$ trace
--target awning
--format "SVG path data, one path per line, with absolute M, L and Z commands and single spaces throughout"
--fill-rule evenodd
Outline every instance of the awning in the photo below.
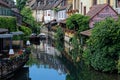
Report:
M 0 38 L 12 38 L 14 36 L 11 34 L 0 34 Z
M 93 29 L 88 29 L 90 30 L 87 30 L 79 33 L 85 36 L 89 36 L 87 37 L 91 36 L 91 30 Z
M 8 29 L 0 28 L 0 33 L 7 32 L 8 32 Z
M 21 31 L 16 31 L 18 32 L 9 32 L 13 35 L 20 35 L 25 34 Z

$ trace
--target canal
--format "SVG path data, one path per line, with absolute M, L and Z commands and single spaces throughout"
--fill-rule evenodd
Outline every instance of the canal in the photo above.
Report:
M 53 47 L 50 41 L 49 42 L 47 41 L 43 41 L 39 44 L 41 45 L 33 45 L 31 46 L 32 50 L 32 52 L 30 56 L 30 60 L 28 62 L 21 70 L 17 71 L 17 72 L 13 78 L 10 80 L 120 80 L 120 75 L 116 74 L 111 74 L 98 72 L 91 69 L 86 66 L 81 62 L 77 67 L 72 64 L 74 63 L 69 62 L 66 58 L 59 53 L 61 52 L 58 52 L 56 48 Z

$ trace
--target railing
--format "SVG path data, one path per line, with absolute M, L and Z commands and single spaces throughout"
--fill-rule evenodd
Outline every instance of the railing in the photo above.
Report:
M 24 53 L 22 54 L 18 57 L 12 58 L 14 59 L 5 58 L 0 60 L 0 79 L 2 79 L 6 77 L 10 74 L 12 73 L 23 66 L 28 60 L 29 58 L 29 54 Z

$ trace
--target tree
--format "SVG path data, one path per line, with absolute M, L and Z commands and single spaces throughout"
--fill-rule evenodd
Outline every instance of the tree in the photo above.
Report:
M 28 0 L 16 0 L 17 6 L 17 8 L 21 11 L 24 7 L 27 1 Z
M 23 21 L 31 25 L 31 27 L 29 27 L 33 30 L 31 31 L 35 33 L 40 33 L 40 29 L 38 25 L 38 23 L 37 23 L 32 15 L 32 10 L 29 8 L 24 7 L 21 12 L 21 13 L 24 17 Z
M 108 71 L 112 71 L 111 72 L 117 69 L 118 62 L 120 53 L 120 21 L 114 21 L 113 19 L 109 18 L 106 19 L 106 20 L 99 22 L 96 24 L 95 25 L 95 26 L 92 31 L 92 34 L 90 38 L 87 42 L 88 48 L 87 46 L 87 51 L 86 49 L 84 55 L 86 55 L 86 59 L 89 63 L 94 69 L 99 70 L 104 72 Z

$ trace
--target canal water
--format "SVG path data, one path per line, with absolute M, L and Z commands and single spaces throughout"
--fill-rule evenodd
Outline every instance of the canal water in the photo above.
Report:
M 78 66 L 73 65 L 73 63 L 71 63 L 60 54 L 60 52 L 58 52 L 54 47 L 53 48 L 51 44 L 46 41 L 42 41 L 40 45 L 33 45 L 31 46 L 32 50 L 32 54 L 30 56 L 30 60 L 28 62 L 21 70 L 17 71 L 17 72 L 12 80 L 120 80 L 120 75 L 116 74 L 111 74 L 98 72 L 91 69 L 86 66 L 81 62 L 80 62 Z

